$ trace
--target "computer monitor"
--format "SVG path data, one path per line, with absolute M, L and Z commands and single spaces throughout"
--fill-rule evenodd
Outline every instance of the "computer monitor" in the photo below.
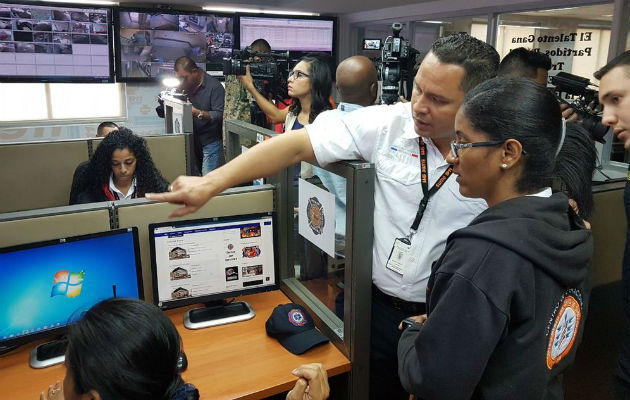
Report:
M 257 39 L 262 38 L 268 41 L 272 50 L 312 52 L 328 52 L 333 53 L 334 49 L 335 25 L 335 19 L 328 17 L 307 17 L 255 16 L 239 16 L 240 49 L 243 49 Z
M 68 325 L 80 318 L 83 313 L 102 300 L 114 297 L 129 297 L 143 299 L 143 291 L 137 227 L 104 232 L 8 247 L 0 249 L 0 268 L 2 275 L 0 285 L 0 347 L 10 347 L 46 337 L 57 336 L 65 333 Z M 63 362 L 64 344 L 37 347 L 31 354 L 31 365 L 36 368 Z
M 187 56 L 194 60 L 203 70 L 222 71 L 222 58 L 231 57 L 234 44 L 233 23 L 234 25 L 234 15 L 173 10 L 137 9 L 119 8 L 115 14 L 116 64 L 116 80 L 122 82 L 145 81 L 155 80 L 161 76 L 172 76 L 175 60 L 182 56 Z
M 111 26 L 111 8 L 86 5 L 55 5 L 43 3 L 4 2 L 0 0 L 0 82 L 113 82 L 114 77 Z
M 184 323 L 187 328 L 195 329 L 253 318 L 254 312 L 246 302 L 224 303 L 225 299 L 258 292 L 277 289 L 277 275 L 274 239 L 273 219 L 271 213 L 149 224 L 154 298 L 156 305 L 164 309 L 200 303 L 209 303 L 206 308 L 190 310 L 185 314 Z

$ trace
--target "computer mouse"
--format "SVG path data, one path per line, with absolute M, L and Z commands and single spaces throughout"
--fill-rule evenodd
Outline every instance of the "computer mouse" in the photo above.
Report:
M 187 358 L 185 352 L 181 351 L 177 359 L 177 368 L 180 373 L 185 371 L 187 369 L 188 363 Z

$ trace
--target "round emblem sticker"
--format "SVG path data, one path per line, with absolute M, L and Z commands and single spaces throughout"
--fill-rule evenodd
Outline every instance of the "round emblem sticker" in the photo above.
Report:
M 546 361 L 548 369 L 551 369 L 554 365 L 559 363 L 571 350 L 574 342 L 577 335 L 581 318 L 581 306 L 573 296 L 567 296 L 562 303 L 556 315 L 553 327 L 550 333 L 549 342 L 547 352 Z
M 316 196 L 308 199 L 307 207 L 306 207 L 308 223 L 314 234 L 319 235 L 323 233 L 323 229 L 325 225 L 325 219 L 323 207 Z
M 288 312 L 289 322 L 295 326 L 302 326 L 306 324 L 306 319 L 304 315 L 301 310 L 297 309 L 292 309 Z

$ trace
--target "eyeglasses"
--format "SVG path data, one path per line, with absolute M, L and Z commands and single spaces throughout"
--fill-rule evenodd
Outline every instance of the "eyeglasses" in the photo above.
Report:
M 298 79 L 302 77 L 310 78 L 309 77 L 311 76 L 307 74 L 300 71 L 297 71 L 293 70 L 289 72 L 288 77 L 289 78 L 295 77 L 294 78 L 294 79 Z
M 458 151 L 465 148 L 478 147 L 487 147 L 500 145 L 504 143 L 504 141 L 491 141 L 485 142 L 463 143 L 457 143 L 453 140 L 450 145 L 453 156 L 456 158 L 458 157 Z

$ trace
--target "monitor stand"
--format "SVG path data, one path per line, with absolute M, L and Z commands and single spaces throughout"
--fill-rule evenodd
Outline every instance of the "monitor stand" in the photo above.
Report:
M 30 353 L 30 358 L 29 363 L 32 368 L 38 369 L 65 362 L 65 354 L 68 342 L 66 338 L 62 336 L 62 338 L 49 342 L 41 344 L 34 348 Z
M 197 329 L 225 324 L 247 320 L 254 317 L 255 313 L 251 307 L 247 302 L 235 302 L 227 303 L 224 301 L 205 303 L 205 307 L 188 310 L 184 316 L 184 326 L 189 329 Z

